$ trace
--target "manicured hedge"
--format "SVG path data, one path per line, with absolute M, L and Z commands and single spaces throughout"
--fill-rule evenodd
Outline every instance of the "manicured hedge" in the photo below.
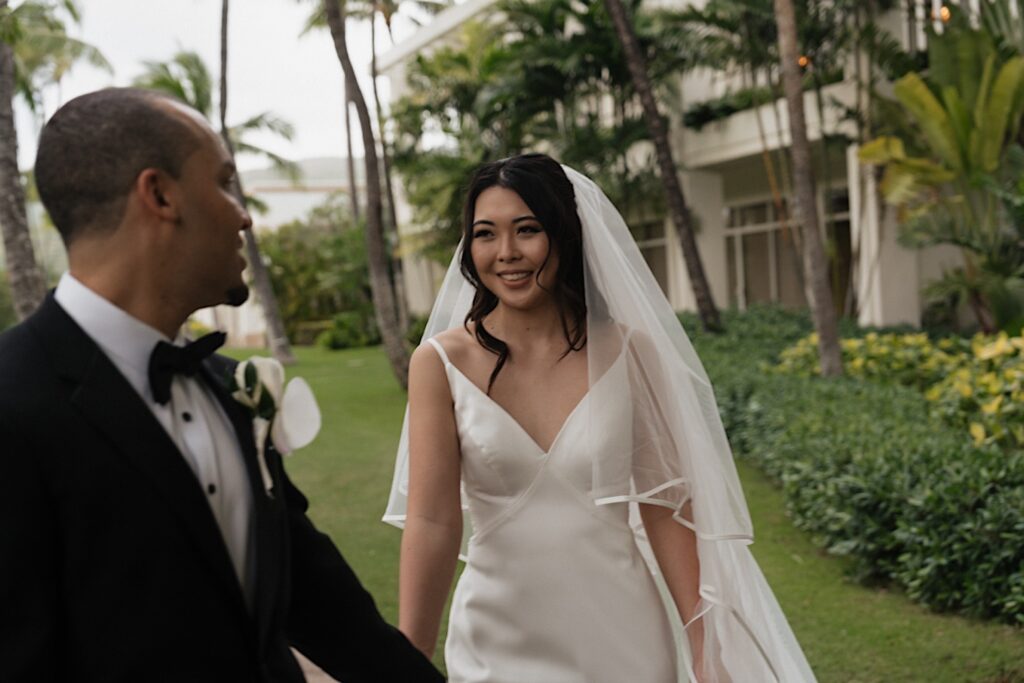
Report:
M 751 461 L 782 485 L 794 523 L 807 530 L 829 552 L 849 558 L 851 573 L 861 581 L 898 584 L 914 599 L 939 610 L 949 610 L 1024 625 L 1024 455 L 989 445 L 977 446 L 960 431 L 932 418 L 926 398 L 912 388 L 846 379 L 835 380 L 781 375 L 767 370 L 781 350 L 807 334 L 811 326 L 805 318 L 771 309 L 757 309 L 748 314 L 727 316 L 728 334 L 715 337 L 698 332 L 692 318 L 683 318 L 713 381 L 735 454 Z M 855 333 L 847 326 L 844 337 Z

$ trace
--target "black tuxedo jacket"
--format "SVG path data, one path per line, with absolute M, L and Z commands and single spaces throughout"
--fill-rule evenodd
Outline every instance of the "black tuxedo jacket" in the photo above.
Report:
M 335 546 L 306 518 L 307 501 L 288 479 L 278 455 L 268 448 L 268 463 L 275 485 L 275 497 L 267 497 L 261 483 L 249 414 L 227 395 L 221 379 L 230 372 L 231 360 L 213 357 L 202 372 L 234 424 L 253 490 L 256 599 L 250 614 L 218 527 L 195 475 L 148 407 L 100 349 L 50 296 L 32 317 L 0 337 L 0 682 L 57 681 L 291 682 L 304 680 L 288 645 L 293 645 L 344 683 L 441 681 L 441 675 L 398 631 L 387 624 Z

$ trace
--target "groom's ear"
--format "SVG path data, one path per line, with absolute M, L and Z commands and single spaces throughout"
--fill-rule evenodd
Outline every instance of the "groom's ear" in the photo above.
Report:
M 179 219 L 179 208 L 176 201 L 175 182 L 166 172 L 158 169 L 149 168 L 144 170 L 137 176 L 133 189 L 133 193 L 145 212 L 159 219 L 173 222 Z

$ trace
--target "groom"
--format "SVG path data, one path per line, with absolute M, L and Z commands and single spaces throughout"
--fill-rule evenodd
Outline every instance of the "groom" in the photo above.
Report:
M 379 615 L 373 601 L 329 539 L 306 518 L 307 499 L 290 483 L 277 452 L 266 449 L 272 487 L 268 493 L 261 478 L 249 413 L 224 390 L 231 363 L 210 354 L 222 339 L 206 338 L 185 349 L 170 343 L 193 310 L 220 303 L 241 304 L 247 296 L 239 247 L 252 220 L 232 195 L 235 169 L 221 140 L 197 113 L 169 98 L 136 89 L 107 89 L 71 100 L 54 115 L 41 134 L 35 171 L 39 193 L 68 250 L 70 269 L 33 317 L 0 337 L 0 682 L 49 681 L 299 682 L 304 678 L 289 646 L 294 646 L 341 682 L 411 682 L 443 680 L 430 663 Z

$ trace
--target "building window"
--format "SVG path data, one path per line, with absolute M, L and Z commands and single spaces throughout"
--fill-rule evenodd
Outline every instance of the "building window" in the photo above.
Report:
M 755 303 L 776 303 L 791 309 L 806 308 L 806 302 L 801 256 L 792 230 L 793 220 L 785 199 L 778 208 L 772 199 L 733 205 L 726 209 L 726 234 L 729 304 L 742 310 Z M 828 208 L 825 227 L 829 242 L 825 248 L 834 256 L 829 260 L 838 266 L 832 269 L 833 290 L 837 293 L 837 308 L 841 308 L 849 286 L 850 242 L 849 199 L 844 187 L 824 194 L 820 199 Z M 789 221 L 783 225 L 782 214 L 789 216 Z
M 668 261 L 666 227 L 664 220 L 634 221 L 630 226 L 630 230 L 646 262 L 663 292 L 668 298 L 669 290 Z

